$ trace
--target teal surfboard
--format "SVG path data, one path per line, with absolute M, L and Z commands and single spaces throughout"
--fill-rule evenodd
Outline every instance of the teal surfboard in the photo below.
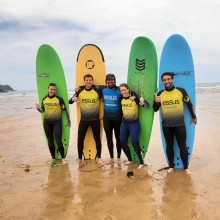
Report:
M 36 74 L 38 93 L 39 103 L 41 106 L 42 100 L 48 93 L 48 85 L 51 83 L 55 83 L 57 86 L 57 90 L 56 95 L 62 97 L 64 100 L 68 112 L 69 114 L 69 110 L 68 95 L 65 77 L 63 68 L 59 57 L 55 50 L 50 46 L 48 45 L 42 45 L 38 50 L 37 54 L 36 63 Z M 69 126 L 66 126 L 68 122 L 65 114 L 63 111 L 62 116 L 62 139 L 65 152 L 65 156 L 67 153 L 69 144 L 70 128 Z M 61 156 L 57 149 L 57 145 L 56 147 L 56 159 L 61 159 Z M 44 113 L 42 113 L 42 123 L 44 118 Z M 45 134 L 46 140 L 47 142 L 47 138 Z M 55 144 L 56 146 L 56 142 L 54 139 Z
M 190 98 L 195 111 L 196 109 L 196 104 L 195 81 L 195 74 L 194 69 L 193 60 L 190 48 L 186 40 L 180 35 L 175 34 L 169 37 L 165 43 L 162 52 L 160 61 L 159 78 L 159 90 L 163 90 L 164 86 L 161 80 L 161 75 L 165 72 L 172 72 L 175 74 L 174 79 L 174 83 L 175 87 L 180 87 L 184 88 L 187 92 Z M 193 150 L 195 131 L 195 125 L 193 122 L 190 126 L 191 115 L 186 105 L 184 103 L 184 114 L 186 127 L 187 137 L 186 143 L 189 154 L 188 157 L 188 161 L 190 162 Z M 183 164 L 180 155 L 179 148 L 175 138 L 174 143 L 174 160 L 175 168 L 183 169 Z M 164 151 L 167 159 L 166 150 L 166 144 L 161 126 L 161 130 L 162 142 Z M 161 120 L 161 112 L 160 114 L 160 122 Z
M 150 108 L 146 109 L 140 106 L 139 107 L 139 120 L 141 128 L 140 140 L 140 144 L 144 158 L 147 152 L 150 139 L 153 122 L 154 114 L 153 108 L 152 108 L 154 100 L 154 93 L 156 92 L 158 64 L 157 63 L 157 55 L 155 47 L 153 42 L 149 38 L 140 36 L 136 38 L 133 42 L 131 47 L 130 54 L 128 70 L 128 77 L 127 82 L 131 90 L 135 91 L 140 98 L 141 96 L 149 102 Z M 131 152 L 133 161 L 139 161 L 130 141 L 129 145 Z

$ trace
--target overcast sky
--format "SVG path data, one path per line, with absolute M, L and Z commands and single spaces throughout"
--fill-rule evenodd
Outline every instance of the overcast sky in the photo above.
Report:
M 173 34 L 180 34 L 185 37 L 191 48 L 194 61 L 197 83 L 206 82 L 220 82 L 220 1 L 216 0 L 113 0 L 18 0 L 0 0 L 0 84 L 8 84 L 17 90 L 32 90 L 37 88 L 35 75 L 36 69 L 36 57 L 38 48 L 43 44 L 50 44 L 57 52 L 61 60 L 66 76 L 67 84 L 69 89 L 75 88 L 75 76 L 76 58 L 79 51 L 82 46 L 89 43 L 95 44 L 100 47 L 105 57 L 107 73 L 112 72 L 117 76 L 117 83 L 126 82 L 129 54 L 131 45 L 134 39 L 138 36 L 147 36 L 153 41 L 157 49 L 158 61 L 160 59 L 162 47 L 169 36 Z

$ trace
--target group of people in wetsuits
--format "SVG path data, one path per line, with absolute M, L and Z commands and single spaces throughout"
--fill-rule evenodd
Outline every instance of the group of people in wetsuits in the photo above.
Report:
M 79 102 L 80 105 L 81 117 L 78 129 L 78 159 L 82 161 L 83 157 L 84 140 L 87 130 L 90 125 L 91 127 L 96 145 L 98 163 L 103 163 L 101 156 L 101 152 L 102 148 L 100 136 L 100 123 L 99 106 L 101 99 L 104 103 L 104 115 L 103 122 L 111 161 L 114 161 L 113 130 L 115 135 L 117 152 L 117 162 L 121 164 L 121 151 L 123 150 L 128 160 L 124 163 L 128 165 L 132 163 L 132 159 L 130 150 L 128 146 L 128 139 L 130 135 L 133 148 L 139 159 L 140 164 L 137 169 L 141 169 L 144 165 L 144 162 L 139 142 L 140 132 L 140 126 L 138 118 L 138 110 L 139 106 L 146 108 L 153 107 L 154 111 L 158 111 L 161 106 L 162 113 L 162 124 L 164 135 L 166 142 L 166 146 L 169 164 L 168 172 L 172 172 L 174 168 L 174 156 L 173 143 L 175 134 L 180 150 L 181 158 L 183 162 L 186 174 L 192 174 L 188 168 L 188 152 L 186 146 L 186 130 L 184 120 L 184 110 L 183 105 L 185 102 L 192 116 L 192 122 L 196 124 L 197 120 L 191 101 L 186 92 L 183 88 L 176 88 L 173 83 L 174 74 L 170 72 L 165 72 L 161 78 L 164 85 L 165 89 L 155 94 L 155 98 L 153 106 L 149 106 L 149 103 L 143 97 L 139 97 L 135 92 L 130 90 L 129 86 L 125 83 L 120 84 L 120 87 L 116 86 L 116 79 L 114 74 L 106 74 L 106 86 L 101 86 L 93 85 L 93 76 L 89 74 L 84 75 L 84 85 L 79 87 L 73 97 L 69 99 L 69 103 Z M 38 103 L 36 107 L 39 112 L 45 112 L 44 119 L 44 128 L 48 141 L 49 148 L 53 162 L 55 159 L 55 148 L 53 140 L 53 134 L 58 145 L 58 149 L 61 154 L 63 163 L 66 163 L 65 159 L 64 150 L 62 143 L 62 135 L 61 112 L 63 109 L 66 113 L 69 127 L 71 123 L 65 106 L 64 101 L 61 97 L 56 96 L 56 85 L 51 83 L 48 88 L 48 95 L 42 101 L 41 107 Z M 165 104 L 175 99 L 175 108 L 170 108 Z

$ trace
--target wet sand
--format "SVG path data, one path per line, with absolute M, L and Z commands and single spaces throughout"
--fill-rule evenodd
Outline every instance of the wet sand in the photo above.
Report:
M 77 139 L 77 131 L 75 111 L 75 107 L 71 105 L 71 117 L 72 123 L 70 145 L 67 157 L 69 164 L 52 167 L 46 162 L 50 159 L 49 151 L 45 143 L 40 115 L 34 108 L 35 98 L 25 97 L 20 98 L 12 97 L 5 99 L 1 98 L 0 117 L 1 124 L 0 132 L 0 219 L 20 219 L 24 220 L 35 219 L 72 219 L 77 220 L 98 219 L 102 220 L 133 219 L 220 219 L 220 138 L 219 134 L 220 114 L 220 103 L 215 101 L 220 99 L 220 90 L 201 90 L 197 95 L 197 112 L 198 122 L 194 150 L 190 164 L 190 168 L 193 173 L 191 177 L 187 175 L 180 169 L 171 174 L 167 174 L 165 170 L 158 173 L 158 169 L 168 166 L 161 145 L 158 114 L 156 113 L 149 148 L 145 161 L 147 167 L 137 170 L 138 164 L 126 165 L 114 163 L 108 165 L 100 166 L 93 160 L 80 164 L 76 161 L 77 157 L 76 143 Z M 103 136 L 103 160 L 107 162 L 109 157 L 105 136 Z M 127 171 L 134 171 L 134 179 L 127 177 Z M 122 153 L 122 160 L 126 159 Z

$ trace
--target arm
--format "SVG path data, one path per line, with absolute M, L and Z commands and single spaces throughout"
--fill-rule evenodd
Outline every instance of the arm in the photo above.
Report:
M 71 123 L 70 118 L 68 113 L 63 99 L 61 98 L 59 98 L 60 102 L 61 109 L 65 112 L 67 119 L 68 123 L 67 126 L 71 126 Z
M 177 88 L 182 92 L 183 96 L 183 101 L 186 105 L 189 110 L 190 113 L 192 117 L 192 121 L 191 119 L 190 124 L 193 123 L 197 124 L 197 117 L 196 117 L 192 103 L 185 89 L 181 88 Z
M 161 105 L 161 100 L 160 95 L 162 92 L 161 90 L 159 93 L 155 93 L 155 97 L 154 101 L 153 106 L 154 111 L 156 112 L 160 109 Z
M 76 91 L 72 98 L 69 99 L 69 104 L 73 104 L 75 102 L 79 102 L 79 95 L 81 91 L 86 87 L 83 86 L 79 86 L 81 87 L 74 89 L 78 91 L 77 92 Z

